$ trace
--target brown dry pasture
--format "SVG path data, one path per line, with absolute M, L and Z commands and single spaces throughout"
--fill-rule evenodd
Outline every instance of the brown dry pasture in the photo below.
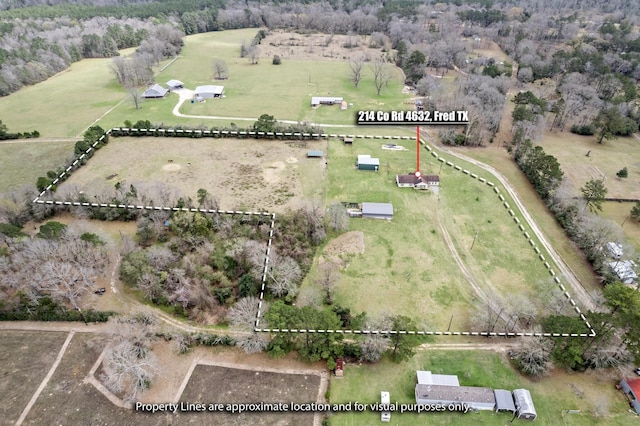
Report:
M 206 365 L 197 365 L 179 401 L 186 403 L 222 404 L 283 403 L 287 405 L 291 402 L 306 404 L 316 401 L 321 378 L 317 375 L 301 374 L 284 374 L 272 372 L 247 370 Z M 308 425 L 313 424 L 314 412 L 265 412 L 233 414 L 222 412 L 209 412 L 197 414 L 198 421 L 208 424 L 241 425 Z M 190 422 L 196 413 L 183 412 L 177 415 L 178 419 L 185 419 L 184 423 Z M 211 386 L 215 383 L 224 383 L 224 386 Z
M 22 414 L 22 412 L 55 361 L 56 357 L 68 334 L 64 332 L 33 332 L 2 330 L 0 336 L 2 343 L 0 347 L 0 404 L 0 412 L 1 424 L 14 424 Z
M 203 188 L 217 199 L 221 209 L 283 211 L 300 207 L 310 201 L 324 201 L 325 159 L 307 158 L 307 150 L 321 150 L 326 152 L 326 141 L 302 141 L 288 142 L 276 140 L 236 139 L 203 139 L 150 137 L 134 138 L 120 137 L 114 138 L 104 147 L 97 151 L 85 166 L 75 172 L 57 191 L 62 192 L 72 187 L 74 191 L 83 191 L 90 198 L 95 194 L 112 190 L 117 182 L 128 185 L 160 183 L 175 189 L 183 196 L 196 199 L 198 189 Z

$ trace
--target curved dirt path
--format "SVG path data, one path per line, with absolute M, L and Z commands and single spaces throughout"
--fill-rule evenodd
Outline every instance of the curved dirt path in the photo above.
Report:
M 573 296 L 579 301 L 585 310 L 590 310 L 597 311 L 598 307 L 593 298 L 587 291 L 582 283 L 571 269 L 553 247 L 548 240 L 520 199 L 515 189 L 503 175 L 494 168 L 486 164 L 476 160 L 463 154 L 457 153 L 440 145 L 436 145 L 427 132 L 423 132 L 422 135 L 430 140 L 431 146 L 437 146 L 437 149 L 447 154 L 470 163 L 490 173 L 503 185 L 504 189 L 508 192 L 521 212 L 525 220 L 533 232 L 547 251 L 571 287 Z

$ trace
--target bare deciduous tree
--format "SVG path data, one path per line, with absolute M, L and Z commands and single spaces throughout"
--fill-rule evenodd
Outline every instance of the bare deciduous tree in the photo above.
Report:
M 219 58 L 215 58 L 213 62 L 213 70 L 215 79 L 219 80 L 228 78 L 228 72 L 229 70 L 227 65 L 225 61 Z
M 131 100 L 134 105 L 135 109 L 139 109 L 141 108 L 141 104 L 143 100 L 142 94 L 140 92 L 137 87 L 127 87 L 126 89 L 129 94 Z
M 357 88 L 362 78 L 362 71 L 364 64 L 363 58 L 358 58 L 356 59 L 352 59 L 349 63 L 351 73 L 350 74 L 351 80 L 356 88 Z
M 127 340 L 123 340 L 107 350 L 103 363 L 103 374 L 101 378 L 104 382 L 105 386 L 114 392 L 123 394 L 125 400 L 132 401 L 136 400 L 139 394 L 145 391 L 149 386 L 151 381 L 156 374 L 157 364 L 155 356 L 150 353 L 143 357 L 139 357 L 137 349 L 133 343 Z
M 382 59 L 378 58 L 374 62 L 371 66 L 372 71 L 374 79 L 374 85 L 376 89 L 378 95 L 380 95 L 381 90 L 384 85 L 388 84 L 391 78 L 391 73 L 388 66 Z
M 333 298 L 335 287 L 340 279 L 340 273 L 336 264 L 330 261 L 320 264 L 318 269 L 319 275 L 316 282 L 321 288 L 324 294 L 324 299 L 325 303 L 331 305 L 333 302 Z
M 349 218 L 347 210 L 345 206 L 340 203 L 334 203 L 327 209 L 328 224 L 330 228 L 336 231 L 346 231 L 349 226 Z
M 229 310 L 227 314 L 227 319 L 232 326 L 247 330 L 254 329 L 258 312 L 259 303 L 259 299 L 253 296 L 249 296 L 241 299 L 232 307 Z M 266 312 L 268 309 L 268 302 L 262 302 L 261 312 Z
M 525 374 L 532 376 L 541 376 L 546 374 L 551 366 L 551 361 L 550 354 L 552 349 L 553 343 L 550 339 L 543 337 L 537 337 L 525 340 L 523 344 L 519 350 L 515 352 L 515 357 L 517 360 L 519 365 L 519 369 Z

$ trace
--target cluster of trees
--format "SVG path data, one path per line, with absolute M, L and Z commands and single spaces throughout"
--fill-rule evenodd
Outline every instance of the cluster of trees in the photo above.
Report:
M 7 95 L 23 86 L 37 83 L 67 68 L 70 64 L 83 58 L 108 57 L 117 56 L 119 49 L 137 46 L 149 38 L 148 44 L 155 45 L 163 38 L 155 39 L 171 25 L 129 18 L 93 17 L 80 21 L 73 20 L 68 17 L 56 18 L 29 18 L 4 21 L 0 17 L 0 84 L 0 96 Z
M 640 321 L 640 295 L 637 290 L 618 282 L 607 284 L 603 292 L 605 310 L 598 312 L 588 312 L 585 316 L 596 333 L 592 337 L 541 337 L 528 341 L 514 354 L 516 364 L 525 374 L 539 376 L 547 373 L 552 361 L 572 370 L 581 371 L 590 368 L 599 368 L 616 367 L 640 358 L 640 336 L 637 331 L 637 325 Z M 582 319 L 575 316 L 559 315 L 551 315 L 542 320 L 542 331 L 546 333 L 564 333 L 591 334 Z
M 96 277 L 104 275 L 107 262 L 107 257 L 103 242 L 93 234 L 78 235 L 68 230 L 65 225 L 57 222 L 48 222 L 41 226 L 37 238 L 33 239 L 24 236 L 16 225 L 5 224 L 0 229 L 0 272 L 3 278 L 0 282 L 0 306 L 4 316 L 17 319 L 66 320 L 96 320 L 97 316 L 91 311 L 88 319 L 83 308 L 86 303 L 82 296 L 96 290 Z M 68 311 L 76 311 L 73 316 L 66 315 Z

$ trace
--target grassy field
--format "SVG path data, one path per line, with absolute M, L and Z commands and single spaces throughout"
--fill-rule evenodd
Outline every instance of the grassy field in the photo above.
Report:
M 607 197 L 614 198 L 621 198 L 640 199 L 640 141 L 632 137 L 619 138 L 599 144 L 595 136 L 589 137 L 576 135 L 568 132 L 562 133 L 548 133 L 541 143 L 546 152 L 558 158 L 562 168 L 572 187 L 576 196 L 580 195 L 580 188 L 590 179 L 605 179 L 605 185 L 608 190 Z M 609 202 L 604 205 L 602 216 L 610 219 L 619 224 L 625 223 L 624 230 L 625 234 L 636 247 L 640 247 L 640 224 L 635 220 L 626 220 L 634 203 L 625 203 Z M 628 168 L 628 177 L 621 179 L 616 177 L 616 173 L 624 167 Z
M 614 388 L 615 381 L 613 372 L 604 371 L 574 374 L 557 371 L 535 383 L 521 376 L 511 367 L 505 357 L 491 352 L 430 350 L 420 352 L 410 360 L 399 365 L 386 360 L 375 365 L 346 365 L 344 379 L 331 380 L 331 403 L 346 403 L 350 401 L 358 401 L 362 403 L 380 402 L 380 391 L 389 391 L 391 402 L 410 404 L 415 403 L 414 388 L 416 382 L 415 371 L 419 369 L 441 374 L 456 374 L 462 386 L 477 386 L 511 390 L 519 388 L 529 389 L 538 415 L 535 423 L 545 425 L 616 425 L 631 424 L 635 416 L 627 412 L 627 402 L 623 394 Z M 477 414 L 445 413 L 392 413 L 391 424 L 404 425 L 426 424 L 433 425 L 508 425 L 512 416 L 508 413 L 496 413 L 488 411 L 482 411 Z M 368 411 L 360 413 L 349 412 L 331 415 L 330 422 L 331 426 L 352 426 L 377 424 L 380 420 L 380 413 Z M 580 414 L 569 414 L 567 410 L 581 410 Z
M 393 66 L 392 78 L 382 90 L 380 97 L 376 95 L 371 69 L 365 65 L 363 72 L 363 80 L 357 90 L 349 80 L 349 68 L 346 61 L 308 60 L 286 59 L 280 66 L 274 66 L 268 58 L 262 58 L 258 64 L 252 66 L 246 58 L 239 58 L 240 45 L 244 41 L 251 40 L 256 32 L 255 28 L 199 34 L 187 37 L 179 59 L 156 77 L 156 81 L 162 84 L 172 78 L 182 80 L 186 87 L 193 90 L 196 86 L 210 84 L 224 85 L 226 97 L 196 104 L 184 103 L 181 109 L 182 114 L 206 116 L 254 117 L 267 113 L 281 120 L 309 121 L 319 123 L 353 124 L 354 111 L 361 109 L 409 109 L 404 103 L 410 97 L 401 93 L 403 81 L 401 71 Z M 170 94 L 166 99 L 145 101 L 138 111 L 129 103 L 122 104 L 99 122 L 104 127 L 120 126 L 124 120 L 148 119 L 155 123 L 180 123 L 193 125 L 202 124 L 211 127 L 217 122 L 202 118 L 180 118 L 173 116 L 172 110 L 179 99 L 175 94 Z M 338 106 L 325 106 L 315 109 L 310 108 L 311 96 L 341 96 L 354 106 L 347 111 L 341 111 Z M 213 58 L 223 59 L 229 67 L 229 79 L 222 81 L 213 80 Z M 242 127 L 253 123 L 236 120 L 235 124 Z M 216 124 L 227 124 L 231 121 L 222 120 Z
M 96 120 L 125 98 L 125 90 L 117 84 L 109 68 L 112 59 L 86 59 L 71 65 L 69 69 L 41 83 L 24 88 L 8 96 L 0 98 L 0 116 L 11 132 L 28 131 L 35 129 L 39 131 L 42 137 L 74 137 L 80 134 Z
M 554 243 L 554 247 L 580 280 L 587 290 L 592 291 L 601 288 L 590 266 L 579 251 L 567 237 L 563 230 L 558 224 L 555 218 L 548 210 L 525 176 L 515 164 L 506 150 L 497 146 L 492 146 L 484 148 L 455 148 L 454 150 L 492 166 L 505 176 L 516 189 L 520 198 L 529 211 L 536 222 L 546 235 L 548 240 Z
M 406 146 L 408 151 L 385 151 L 380 148 L 382 140 L 357 140 L 352 148 L 332 139 L 330 143 L 329 178 L 327 205 L 334 201 L 353 202 L 391 202 L 394 206 L 394 219 L 390 221 L 350 219 L 350 230 L 364 233 L 365 254 L 349 256 L 344 262 L 341 281 L 337 289 L 336 302 L 350 307 L 356 312 L 365 311 L 374 317 L 384 313 L 403 312 L 415 317 L 429 329 L 446 330 L 449 320 L 454 317 L 451 330 L 466 331 L 471 325 L 469 321 L 471 306 L 482 304 L 454 260 L 444 238 L 443 227 L 451 237 L 453 248 L 458 254 L 485 296 L 518 294 L 517 298 L 528 300 L 542 313 L 549 299 L 557 295 L 556 287 L 549 285 L 550 277 L 517 226 L 490 187 L 448 166 L 442 166 L 423 148 L 421 166 L 423 173 L 439 173 L 441 177 L 440 195 L 395 186 L 395 175 L 414 170 L 414 141 L 395 142 Z M 365 153 L 380 157 L 381 170 L 376 172 L 354 170 L 356 155 Z M 488 174 L 462 164 L 470 172 L 489 178 Z M 313 286 L 313 270 L 306 286 Z
M 321 140 L 289 143 L 275 140 L 264 140 L 166 138 L 155 137 L 135 138 L 111 138 L 108 145 L 99 150 L 91 160 L 60 186 L 58 192 L 63 193 L 73 187 L 73 193 L 81 190 L 88 194 L 101 194 L 112 190 L 117 182 L 132 184 L 142 192 L 151 191 L 154 183 L 161 183 L 175 190 L 183 196 L 195 199 L 199 188 L 204 188 L 217 199 L 221 208 L 225 209 L 282 211 L 297 208 L 311 201 L 322 202 L 324 198 L 324 184 L 326 180 L 326 171 L 323 159 L 306 158 L 309 149 L 326 151 L 326 140 Z
M 30 185 L 34 188 L 38 177 L 46 175 L 47 171 L 54 170 L 65 164 L 65 161 L 73 155 L 74 142 L 47 142 L 27 141 L 23 143 L 0 143 L 0 192 L 1 193 L 18 189 L 25 185 Z

